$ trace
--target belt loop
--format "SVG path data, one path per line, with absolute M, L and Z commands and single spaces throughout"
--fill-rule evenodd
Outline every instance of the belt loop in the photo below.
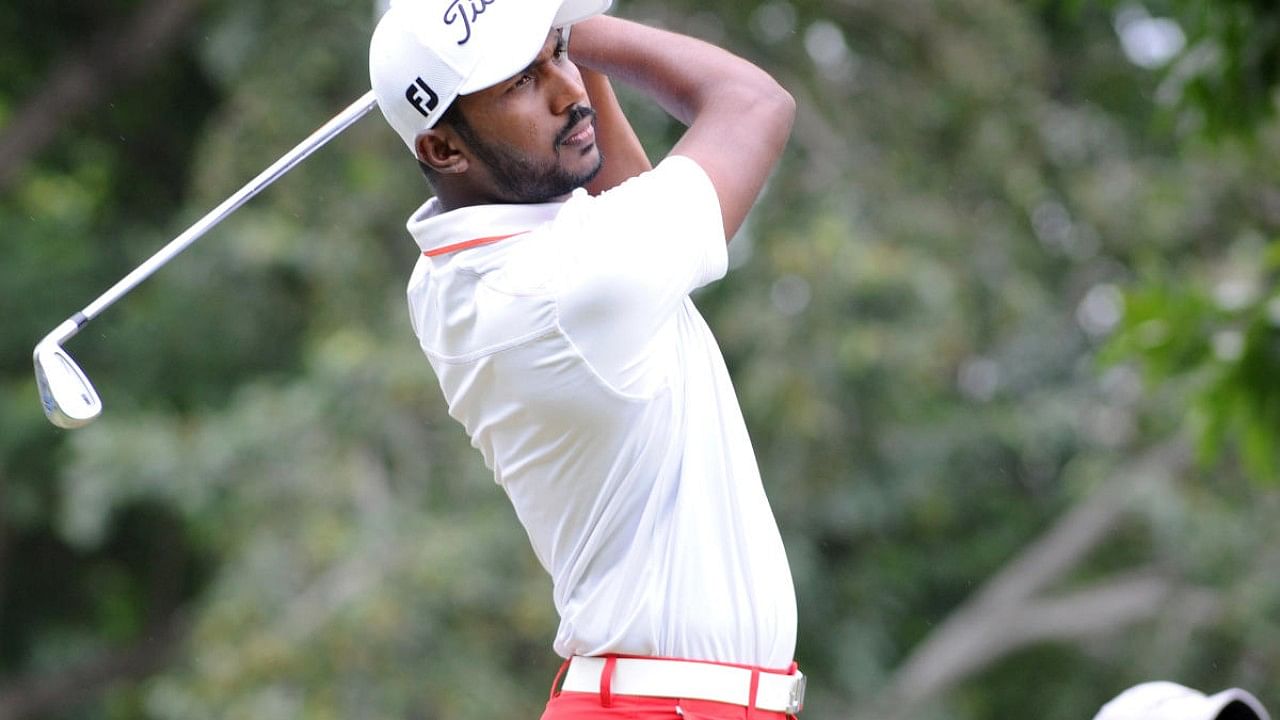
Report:
M 616 666 L 617 656 L 612 654 L 605 657 L 605 664 L 600 677 L 600 694 L 602 707 L 612 707 L 612 698 L 611 685 Z
M 549 700 L 557 697 L 560 693 L 560 683 L 571 662 L 571 658 L 566 658 L 561 665 L 553 680 L 550 691 Z
M 760 670 L 754 666 L 751 671 L 751 675 L 747 709 L 745 720 L 753 720 L 753 716 L 756 706 L 760 677 Z

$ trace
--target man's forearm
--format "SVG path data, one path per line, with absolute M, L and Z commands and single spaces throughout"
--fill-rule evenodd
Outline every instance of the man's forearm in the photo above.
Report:
M 716 97 L 732 90 L 734 84 L 746 86 L 757 92 L 785 93 L 769 75 L 725 50 L 697 39 L 609 16 L 598 16 L 575 26 L 573 38 L 573 55 L 575 62 L 636 87 L 659 102 L 667 112 L 686 125 L 691 124 L 699 111 Z
M 575 63 L 638 88 L 689 129 L 671 152 L 693 158 L 705 171 L 717 190 L 727 238 L 731 238 L 740 226 L 784 149 L 794 119 L 795 105 L 789 93 L 763 70 L 723 49 L 690 37 L 603 15 L 575 25 L 572 41 Z
M 590 194 L 596 195 L 620 184 L 624 181 L 650 169 L 652 165 L 630 123 L 625 116 L 614 92 L 608 77 L 589 68 L 581 67 L 583 82 L 597 115 L 597 142 L 604 159 L 604 164 L 600 172 L 586 187 Z

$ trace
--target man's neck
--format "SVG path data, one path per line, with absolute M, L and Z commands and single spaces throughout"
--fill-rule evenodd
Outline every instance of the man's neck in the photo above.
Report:
M 495 195 L 480 195 L 468 192 L 461 192 L 455 188 L 445 186 L 436 189 L 435 196 L 442 211 L 447 212 L 465 207 L 488 205 L 505 205 L 538 204 L 561 202 L 567 201 L 572 193 L 534 203 L 509 200 Z

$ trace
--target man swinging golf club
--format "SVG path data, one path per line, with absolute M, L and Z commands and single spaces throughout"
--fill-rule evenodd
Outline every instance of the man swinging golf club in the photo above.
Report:
M 380 110 L 416 157 L 435 194 L 408 220 L 408 229 L 423 251 L 408 288 L 412 324 L 454 417 L 462 424 L 514 505 L 537 556 L 552 577 L 560 624 L 554 648 L 567 662 L 543 718 L 636 717 L 782 718 L 801 709 L 804 682 L 793 661 L 797 612 L 789 569 L 732 385 L 715 341 L 688 294 L 726 273 L 726 243 L 738 229 L 783 150 L 794 115 L 794 100 L 767 73 L 721 49 L 681 35 L 602 15 L 610 0 L 400 0 L 378 23 L 370 47 L 370 74 Z M 609 76 L 634 86 L 688 127 L 669 155 L 652 169 L 611 92 Z

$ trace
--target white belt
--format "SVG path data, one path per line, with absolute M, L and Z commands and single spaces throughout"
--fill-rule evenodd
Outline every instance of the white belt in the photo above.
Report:
M 617 659 L 610 687 L 612 694 L 706 700 L 748 707 L 753 670 L 751 669 L 704 662 L 626 657 Z M 796 714 L 802 709 L 806 681 L 805 676 L 797 670 L 794 675 L 760 671 L 755 706 L 759 710 Z M 571 660 L 562 685 L 564 691 L 598 693 L 601 688 L 601 676 L 607 660 L 602 657 L 575 656 Z

